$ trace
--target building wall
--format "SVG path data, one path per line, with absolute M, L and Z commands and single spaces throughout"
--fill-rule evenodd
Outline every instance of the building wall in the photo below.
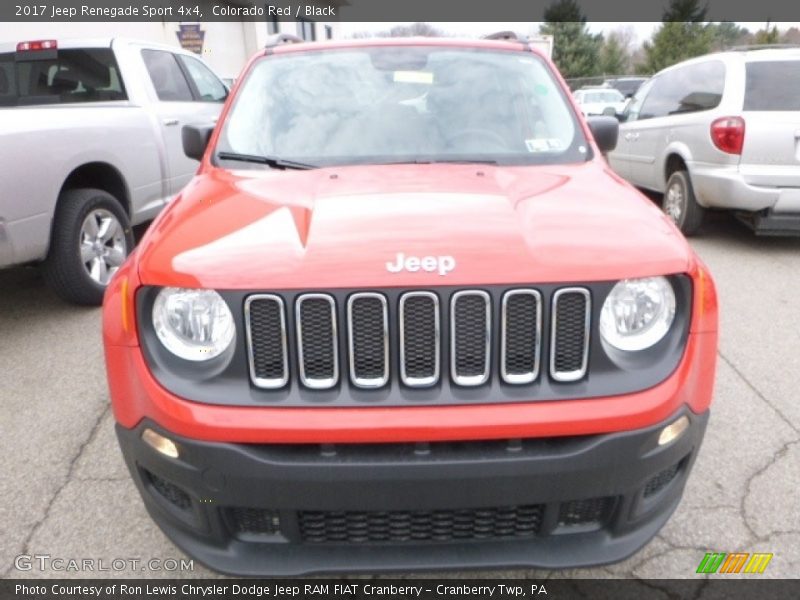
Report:
M 0 22 L 0 42 L 18 42 L 23 40 L 105 37 L 111 36 L 143 39 L 151 42 L 179 46 L 178 33 L 180 22 L 132 22 L 110 23 L 106 22 L 36 23 L 14 23 Z M 206 33 L 203 44 L 203 59 L 223 78 L 236 78 L 250 56 L 263 47 L 269 35 L 271 24 L 263 21 L 255 22 L 203 22 L 200 29 Z M 311 22 L 317 40 L 326 39 L 326 26 L 330 27 L 332 39 L 339 36 L 339 23 Z M 298 35 L 298 23 L 281 21 L 278 25 L 280 32 Z

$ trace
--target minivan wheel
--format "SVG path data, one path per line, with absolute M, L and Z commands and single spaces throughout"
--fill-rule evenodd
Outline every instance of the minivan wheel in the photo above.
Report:
M 688 172 L 680 170 L 672 173 L 668 180 L 662 203 L 663 210 L 666 214 L 686 236 L 693 235 L 701 225 L 705 214 L 705 209 L 697 203 L 695 197 Z
M 77 189 L 63 192 L 59 199 L 54 219 L 52 236 L 49 251 L 44 266 L 45 281 L 63 300 L 84 305 L 101 305 L 106 288 L 112 277 L 123 263 L 134 245 L 134 241 L 129 219 L 119 202 L 108 193 L 97 189 Z

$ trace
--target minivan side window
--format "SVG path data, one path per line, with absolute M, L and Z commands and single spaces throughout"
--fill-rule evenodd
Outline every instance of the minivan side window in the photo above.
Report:
M 630 101 L 624 113 L 625 118 L 625 122 L 630 122 L 638 120 L 643 103 L 647 98 L 655 80 L 651 79 L 641 85 Z
M 199 60 L 185 55 L 179 55 L 179 59 L 186 69 L 199 95 L 198 101 L 205 102 L 223 102 L 227 97 L 228 93 L 227 89 L 214 73 Z
M 720 61 L 706 61 L 677 68 L 660 75 L 655 79 L 652 91 L 646 99 L 638 116 L 639 120 L 714 109 L 720 103 L 724 89 L 725 75 L 725 65 Z
M 744 106 L 744 111 L 800 111 L 800 60 L 783 60 L 781 61 L 767 61 L 749 62 L 746 66 L 746 84 Z
M 142 56 L 159 100 L 164 101 L 190 102 L 194 99 L 189 85 L 173 53 L 166 51 L 143 49 Z

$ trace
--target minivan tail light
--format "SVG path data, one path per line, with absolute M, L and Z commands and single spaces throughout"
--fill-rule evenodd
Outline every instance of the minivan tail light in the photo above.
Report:
M 52 50 L 57 49 L 57 40 L 38 40 L 36 41 L 27 41 L 18 43 L 16 48 L 17 52 L 31 51 Z
M 724 152 L 731 154 L 740 155 L 743 147 L 745 132 L 745 122 L 743 118 L 739 117 L 721 117 L 712 122 L 710 130 L 712 140 L 715 146 Z

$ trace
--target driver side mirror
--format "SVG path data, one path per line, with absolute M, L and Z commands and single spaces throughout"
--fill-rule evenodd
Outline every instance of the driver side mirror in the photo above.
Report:
M 200 161 L 205 153 L 207 147 L 214 129 L 214 124 L 203 124 L 201 125 L 185 125 L 182 129 L 182 141 L 184 153 L 187 157 Z
M 588 118 L 588 124 L 594 138 L 601 152 L 605 154 L 615 149 L 618 140 L 619 128 L 619 122 L 615 117 L 605 116 L 599 116 Z

